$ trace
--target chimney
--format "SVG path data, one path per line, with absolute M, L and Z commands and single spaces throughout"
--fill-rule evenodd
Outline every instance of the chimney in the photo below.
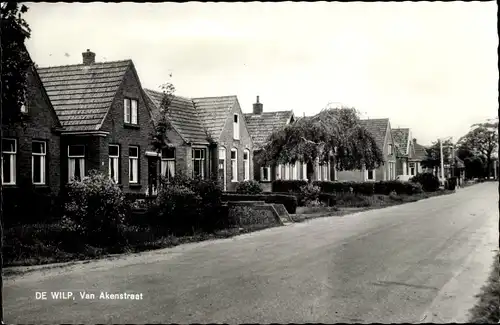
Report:
M 259 102 L 259 96 L 257 96 L 256 104 L 255 102 L 253 105 L 253 114 L 262 114 L 263 110 L 263 104 Z
M 95 63 L 95 53 L 91 52 L 88 48 L 87 51 L 82 53 L 83 60 L 83 64 L 86 65 L 90 65 L 94 63 Z

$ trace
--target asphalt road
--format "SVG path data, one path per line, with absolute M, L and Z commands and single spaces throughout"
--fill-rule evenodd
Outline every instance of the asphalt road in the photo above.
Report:
M 269 323 L 400 322 L 466 322 L 468 309 L 476 302 L 474 296 L 486 281 L 498 242 L 498 183 L 484 183 L 460 190 L 454 194 L 389 208 L 339 217 L 324 218 L 222 240 L 192 244 L 110 260 L 105 260 L 63 268 L 29 273 L 21 277 L 6 278 L 4 291 L 6 323 Z M 142 300 L 98 300 L 100 291 L 112 293 L 124 292 L 142 294 Z M 75 300 L 51 300 L 50 291 L 74 292 Z M 81 300 L 80 292 L 95 293 L 96 299 Z M 36 292 L 48 292 L 48 300 L 36 300 Z

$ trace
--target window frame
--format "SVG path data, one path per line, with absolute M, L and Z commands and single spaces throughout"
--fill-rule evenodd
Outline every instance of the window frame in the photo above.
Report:
M 271 168 L 270 166 L 266 166 L 264 167 L 260 167 L 260 175 L 261 181 L 266 182 L 270 182 L 271 180 Z M 264 178 L 264 168 L 267 172 L 267 178 Z
M 218 173 L 222 171 L 220 171 L 221 164 L 222 164 L 223 182 L 224 183 L 223 186 L 224 191 L 226 191 L 226 181 L 227 177 L 226 173 L 227 167 L 226 163 L 227 157 L 227 151 L 225 147 L 219 147 L 218 150 Z
M 234 113 L 233 116 L 233 139 L 236 140 L 240 140 L 240 117 L 238 113 Z M 236 117 L 236 122 L 235 120 Z
M 124 123 L 134 125 L 138 125 L 138 100 L 133 98 L 128 97 L 124 97 Z
M 232 148 L 231 151 L 231 157 L 230 155 L 231 163 L 231 182 L 238 182 L 238 152 L 236 148 Z M 232 157 L 233 151 L 235 154 L 235 158 Z
M 0 166 L 0 171 L 2 174 L 2 185 L 16 185 L 17 179 L 17 144 L 18 144 L 17 139 L 13 138 L 3 138 L 2 141 L 8 140 L 12 140 L 14 143 L 14 151 L 5 151 L 5 147 L 2 143 L 2 154 Z M 4 164 L 4 155 L 9 155 L 10 165 L 10 171 L 9 175 L 11 180 L 9 183 L 5 182 L 5 178 L 3 172 L 4 172 L 3 168 Z
M 32 183 L 35 185 L 46 185 L 47 181 L 47 141 L 43 140 L 32 140 Z M 40 169 L 41 181 L 39 182 L 35 182 L 35 157 L 40 157 Z M 43 153 L 35 153 L 33 150 L 33 144 L 35 143 L 39 143 L 43 144 Z
M 250 180 L 250 152 L 248 149 L 244 149 L 243 154 L 244 173 L 244 181 L 246 181 Z M 245 155 L 247 156 L 245 160 Z
M 75 160 L 75 164 L 79 162 L 81 159 L 83 162 L 83 170 L 81 167 L 80 172 L 81 172 L 80 179 L 81 180 L 86 176 L 86 172 L 85 168 L 86 163 L 85 159 L 86 155 L 86 150 L 85 145 L 79 144 L 75 144 L 71 145 L 68 145 L 68 149 L 67 147 L 68 153 L 68 181 L 70 181 L 74 178 L 70 174 L 69 162 L 73 159 Z M 83 154 L 73 155 L 70 154 L 70 148 L 73 147 L 82 147 L 83 149 Z
M 120 184 L 121 177 L 120 176 L 120 145 L 118 144 L 109 144 L 108 149 L 108 176 L 112 179 L 115 183 Z M 109 153 L 109 149 L 112 147 L 117 147 L 117 150 L 118 154 L 116 155 L 112 155 Z M 116 180 L 111 173 L 111 165 L 113 162 L 115 173 L 116 171 Z
M 161 158 L 160 169 L 162 177 L 166 178 L 167 180 L 171 180 L 168 167 L 169 169 L 169 164 L 171 165 L 173 161 L 173 173 L 172 178 L 175 177 L 176 165 L 176 152 L 175 148 L 163 148 L 161 154 Z M 173 158 L 171 157 L 164 157 L 163 152 L 164 154 L 164 150 L 171 150 L 173 153 Z M 165 170 L 165 174 L 164 175 L 163 170 Z
M 128 146 L 129 150 L 128 158 L 129 176 L 129 184 L 139 184 L 140 175 L 139 174 L 139 165 L 140 147 L 136 145 L 130 145 Z M 130 149 L 131 149 L 136 147 L 137 151 L 137 156 L 131 156 L 130 153 Z M 134 166 L 133 161 L 135 160 L 136 161 L 135 168 L 136 172 L 135 174 L 137 179 L 135 180 L 133 179 L 134 173 L 132 172 L 134 172 L 133 168 Z
M 192 176 L 195 177 L 200 176 L 200 174 L 196 175 L 195 170 L 195 161 L 200 161 L 199 167 L 200 166 L 201 166 L 201 178 L 205 180 L 206 175 L 205 171 L 206 167 L 206 159 L 207 149 L 205 148 L 192 148 Z M 200 158 L 196 158 L 196 151 L 200 151 Z

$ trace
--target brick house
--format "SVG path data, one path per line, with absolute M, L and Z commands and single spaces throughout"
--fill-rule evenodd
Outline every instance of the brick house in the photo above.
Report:
M 82 54 L 84 63 L 71 65 L 41 68 L 37 69 L 50 100 L 64 129 L 61 135 L 60 158 L 60 168 L 63 185 L 73 178 L 81 179 L 91 170 L 97 170 L 107 174 L 118 183 L 125 193 L 146 191 L 148 182 L 148 166 L 147 153 L 150 148 L 150 137 L 152 130 L 150 111 L 146 104 L 145 95 L 132 60 L 105 62 L 95 62 L 95 53 L 88 50 Z
M 337 180 L 342 181 L 360 181 L 358 182 L 369 181 L 394 180 L 396 176 L 396 150 L 389 119 L 385 118 L 386 119 L 371 119 L 361 120 L 362 125 L 373 135 L 377 144 L 382 151 L 385 163 L 374 170 L 368 170 L 364 168 L 362 170 L 344 171 L 337 171 Z
M 393 136 L 397 149 L 397 156 L 396 171 L 397 175 L 407 175 L 414 176 L 422 172 L 421 162 L 425 157 L 425 152 L 421 152 L 423 148 L 421 146 L 417 149 L 416 139 L 412 139 L 411 130 L 408 128 L 397 128 L 392 130 Z
M 31 184 L 37 189 L 57 194 L 60 189 L 60 176 L 59 169 L 60 159 L 59 154 L 61 123 L 56 115 L 35 68 L 32 65 L 27 74 L 26 104 L 20 109 L 27 119 L 26 125 L 2 125 L 3 138 L 2 157 L 2 182 L 6 191 L 17 188 L 23 184 Z
M 31 66 L 27 72 L 26 102 L 21 111 L 25 118 L 25 124 L 2 125 L 3 136 L 2 141 L 2 161 L 1 166 L 4 202 L 4 206 L 7 217 L 35 217 L 27 210 L 31 209 L 38 212 L 36 217 L 42 218 L 44 213 L 49 213 L 50 205 L 49 197 L 58 195 L 61 189 L 60 170 L 60 134 L 62 127 L 43 86 L 35 67 Z M 35 193 L 42 200 L 33 200 L 27 197 L 28 193 Z M 26 200 L 31 200 L 27 206 Z M 6 223 L 12 221 L 6 219 Z
M 175 96 L 168 110 L 169 118 L 173 128 L 171 138 L 172 149 L 175 153 L 168 176 L 173 176 L 177 172 L 182 172 L 189 176 L 198 176 L 204 178 L 214 178 L 219 180 L 225 191 L 234 191 L 238 182 L 253 179 L 253 144 L 249 134 L 245 120 L 236 96 L 207 97 L 203 98 L 186 98 Z M 160 105 L 163 93 L 147 89 L 145 90 L 154 111 L 159 112 Z M 166 172 L 165 168 L 161 169 Z
M 332 156 L 332 160 L 327 164 L 320 166 L 319 161 L 314 165 L 312 171 L 307 170 L 307 164 L 298 161 L 294 164 L 290 164 L 274 166 L 261 166 L 254 162 L 254 173 L 265 191 L 271 191 L 271 182 L 278 179 L 287 180 L 307 180 L 308 172 L 312 172 L 313 180 L 331 181 L 335 179 L 335 174 L 334 161 Z M 299 120 L 308 117 L 296 118 L 292 110 L 286 111 L 279 111 L 263 112 L 263 104 L 259 102 L 259 98 L 257 95 L 257 101 L 253 105 L 253 112 L 245 115 L 248 127 L 253 140 L 256 154 L 262 148 L 271 134 L 275 131 Z

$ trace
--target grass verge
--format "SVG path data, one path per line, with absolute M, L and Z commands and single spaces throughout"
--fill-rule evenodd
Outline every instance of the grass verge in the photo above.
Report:
M 495 258 L 493 268 L 487 283 L 482 289 L 482 292 L 477 296 L 479 300 L 475 306 L 470 311 L 471 316 L 469 321 L 472 323 L 481 323 L 496 324 L 500 322 L 500 253 L 498 253 Z

